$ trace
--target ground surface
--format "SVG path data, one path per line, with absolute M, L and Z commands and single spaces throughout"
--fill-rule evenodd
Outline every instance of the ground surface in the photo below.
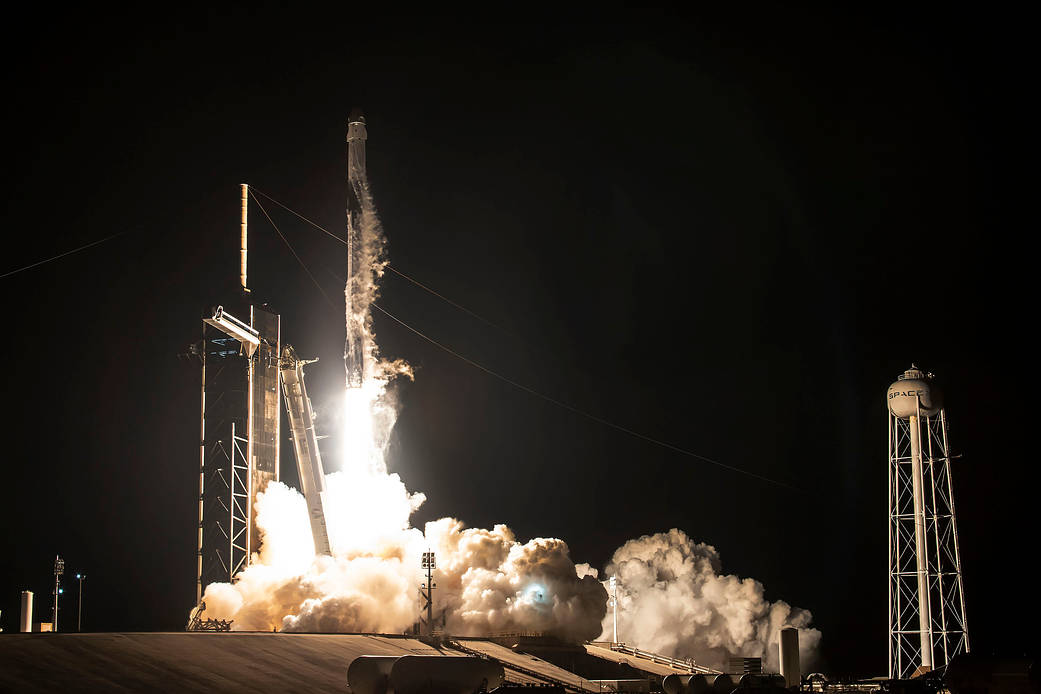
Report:
M 264 691 L 297 692 L 345 691 L 347 666 L 358 655 L 437 654 L 435 650 L 416 640 L 377 636 L 245 633 L 133 633 L 65 634 L 11 634 L 0 639 L 0 692 L 108 691 L 113 692 L 260 692 Z

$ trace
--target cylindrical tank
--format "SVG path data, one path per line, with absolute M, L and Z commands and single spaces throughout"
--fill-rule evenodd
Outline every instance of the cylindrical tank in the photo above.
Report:
M 801 682 L 801 670 L 799 648 L 799 637 L 798 628 L 788 627 L 780 630 L 778 643 L 779 647 L 779 653 L 780 673 L 784 680 L 784 686 L 788 688 L 797 687 Z
M 769 684 L 770 680 L 769 676 L 758 673 L 746 673 L 738 679 L 737 686 L 742 689 L 761 688 Z
M 484 659 L 466 656 L 436 656 L 409 655 L 400 657 L 391 669 L 390 682 L 395 694 L 421 694 L 425 692 L 442 692 L 446 694 L 468 694 L 479 691 L 491 691 L 500 687 L 504 680 L 504 670 L 501 664 Z
M 362 656 L 355 659 L 348 668 L 348 685 L 354 694 L 385 694 L 389 691 L 399 694 L 417 694 L 434 691 L 446 694 L 469 694 L 476 691 L 489 691 L 500 687 L 504 679 L 504 672 L 501 664 L 478 658 L 465 656 L 441 656 L 406 655 L 402 656 Z
M 23 590 L 21 594 L 21 606 L 20 631 L 24 633 L 32 632 L 33 595 L 32 591 Z
M 686 684 L 686 688 L 684 694 L 704 694 L 709 688 L 709 684 L 705 676 L 701 674 L 695 674 L 690 677 Z
M 360 694 L 384 694 L 388 691 L 391 668 L 401 656 L 360 656 L 350 663 L 347 673 L 348 685 L 351 691 Z
M 911 368 L 904 372 L 888 389 L 887 398 L 889 411 L 895 416 L 901 419 L 906 419 L 918 415 L 930 417 L 938 413 L 942 406 L 942 399 L 940 391 L 933 381 L 933 376 L 922 371 L 912 364 Z
M 665 694 L 684 694 L 691 677 L 690 675 L 670 674 L 663 678 L 662 683 L 662 689 Z
M 783 692 L 785 687 L 784 679 L 781 675 L 775 674 L 763 674 L 747 673 L 740 677 L 737 686 L 739 690 L 758 690 L 761 692 L 776 691 Z
M 731 676 L 727 674 L 720 674 L 713 679 L 712 686 L 713 689 L 716 694 L 729 694 L 736 688 L 736 684 Z

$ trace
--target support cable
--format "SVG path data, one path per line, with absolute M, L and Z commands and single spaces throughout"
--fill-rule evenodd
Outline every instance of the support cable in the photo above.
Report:
M 508 330 L 474 312 L 415 279 L 388 263 L 385 268 L 427 292 L 486 324 L 507 334 L 511 334 Z M 250 191 L 255 192 L 342 244 L 347 245 L 346 240 L 299 213 L 255 187 L 250 185 Z
M 325 291 L 286 238 L 275 224 L 258 198 L 254 195 L 251 186 L 250 194 L 276 232 L 286 245 L 306 273 L 329 304 L 334 310 L 337 308 Z
M 412 327 L 383 308 L 374 301 L 371 306 L 406 329 L 442 350 L 477 369 L 522 391 L 595 422 L 631 436 L 674 452 L 689 457 L 793 491 L 803 491 L 787 483 L 757 474 L 690 451 L 638 432 L 592 414 L 526 386 L 482 365 Z M 257 198 L 253 196 L 265 216 L 331 307 L 335 310 L 335 306 L 324 290 L 285 237 L 278 229 Z M 297 215 L 320 229 L 320 227 L 301 215 Z M 339 238 L 323 229 L 329 235 Z
M 348 241 L 329 231 L 315 222 L 292 209 L 250 184 L 250 190 L 251 194 L 255 192 L 312 226 L 335 239 L 346 246 Z
M 130 230 L 125 230 L 101 239 L 51 257 L 2 274 L 0 278 L 1 279 L 14 275 L 67 256 L 87 249 L 113 239 L 124 234 L 129 233 Z
M 489 326 L 508 334 L 512 334 L 504 328 L 468 309 L 404 273 L 398 270 L 393 266 L 389 264 L 385 268 L 396 274 L 431 294 L 439 298 Z
M 525 392 L 593 421 L 634 437 L 680 454 L 706 462 L 728 470 L 749 476 L 771 484 L 781 486 L 793 491 L 802 491 L 789 484 L 742 469 L 721 462 L 640 433 L 609 421 L 539 392 L 492 370 L 472 360 L 410 326 L 374 302 L 372 306 L 397 323 L 430 343 L 476 368 Z

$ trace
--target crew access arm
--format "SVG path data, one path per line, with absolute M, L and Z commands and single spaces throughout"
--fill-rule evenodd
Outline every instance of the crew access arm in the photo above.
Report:
M 314 425 L 314 415 L 304 382 L 303 366 L 316 360 L 299 360 L 292 347 L 287 345 L 283 350 L 280 362 L 281 378 L 300 480 L 300 486 L 307 505 L 316 554 L 332 555 L 327 529 L 322 497 L 325 490 L 323 468 Z

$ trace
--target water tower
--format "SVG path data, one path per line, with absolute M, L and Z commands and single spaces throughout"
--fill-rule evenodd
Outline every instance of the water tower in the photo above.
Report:
M 908 678 L 946 665 L 957 655 L 969 651 L 969 644 L 951 473 L 947 421 L 940 393 L 931 376 L 913 365 L 888 388 L 889 432 L 889 677 Z

